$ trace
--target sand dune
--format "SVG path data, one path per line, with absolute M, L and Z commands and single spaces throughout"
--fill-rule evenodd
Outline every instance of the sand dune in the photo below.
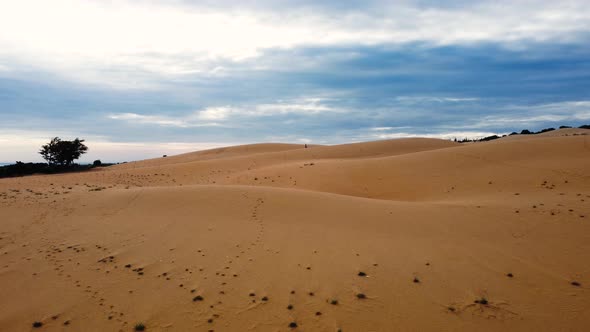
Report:
M 590 156 L 590 135 L 568 129 L 522 138 L 509 137 L 491 142 L 463 144 L 431 139 L 405 139 L 331 146 L 265 144 L 231 147 L 125 164 L 85 173 L 0 179 L 0 331 L 133 331 L 136 323 L 144 323 L 148 331 L 585 331 L 590 324 Z

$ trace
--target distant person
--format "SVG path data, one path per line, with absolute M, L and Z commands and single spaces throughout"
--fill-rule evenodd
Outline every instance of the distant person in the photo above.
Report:
M 307 144 L 305 144 L 305 148 L 309 147 L 307 145 Z

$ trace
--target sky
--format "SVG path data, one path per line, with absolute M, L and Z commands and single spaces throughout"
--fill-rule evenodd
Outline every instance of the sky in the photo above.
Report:
M 0 0 L 0 162 L 40 161 L 39 147 L 56 135 L 64 139 L 83 138 L 90 149 L 81 162 L 99 159 L 105 162 L 128 161 L 230 145 L 266 142 L 333 144 L 404 137 L 469 138 L 566 125 L 590 124 L 590 0 L 433 1 L 333 0 L 322 1 L 250 0 L 51 0 Z

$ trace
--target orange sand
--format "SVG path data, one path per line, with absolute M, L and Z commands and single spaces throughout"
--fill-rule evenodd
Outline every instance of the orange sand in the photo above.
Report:
M 309 146 L 285 144 L 262 144 L 231 147 L 124 164 L 83 173 L 0 179 L 0 331 L 133 331 L 135 323 L 143 322 L 149 331 L 434 331 L 587 331 L 590 324 L 590 140 L 589 131 L 568 129 L 539 135 L 509 137 L 495 141 L 462 145 L 436 139 L 405 139 L 331 146 Z M 35 320 L 44 325 L 33 329 Z M 489 303 L 474 303 L 484 297 Z

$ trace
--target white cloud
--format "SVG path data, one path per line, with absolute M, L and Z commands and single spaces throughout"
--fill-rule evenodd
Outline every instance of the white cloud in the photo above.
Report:
M 511 126 L 516 124 L 521 125 L 534 125 L 540 123 L 558 123 L 566 125 L 568 121 L 583 121 L 590 120 L 590 101 L 569 101 L 563 102 L 522 106 L 521 105 L 504 107 L 506 111 L 510 111 L 516 113 L 513 115 L 499 115 L 487 116 L 471 127 L 476 128 L 480 128 L 496 126 Z
M 479 98 L 471 97 L 445 97 L 423 96 L 399 96 L 395 98 L 398 102 L 406 103 L 410 103 L 414 104 L 421 103 L 453 103 L 468 102 L 479 101 Z
M 436 45 L 479 42 L 499 42 L 515 47 L 523 47 L 521 41 L 575 41 L 581 34 L 589 32 L 590 3 L 584 0 L 570 1 L 485 1 L 475 5 L 444 8 L 421 8 L 408 2 L 384 2 L 372 10 L 345 12 L 335 15 L 327 11 L 300 10 L 291 5 L 286 13 L 277 9 L 261 10 L 215 7 L 175 6 L 173 2 L 61 0 L 0 0 L 0 61 L 10 61 L 11 66 L 35 67 L 55 72 L 69 79 L 121 87 L 145 87 L 157 78 L 195 73 L 217 75 L 226 70 L 213 63 L 218 59 L 237 61 L 259 56 L 268 48 L 289 48 L 307 45 L 365 45 L 425 42 Z
M 288 114 L 292 113 L 299 114 L 314 114 L 326 112 L 338 112 L 340 111 L 322 103 L 324 100 L 320 98 L 307 98 L 303 99 L 288 101 L 280 101 L 276 103 L 258 105 L 253 109 L 246 112 L 248 115 L 259 116 L 270 116 L 280 114 Z
M 324 112 L 341 112 L 341 110 L 335 109 L 322 103 L 323 99 L 317 98 L 305 98 L 288 101 L 281 101 L 274 103 L 256 105 L 251 107 L 234 107 L 230 106 L 210 107 L 185 115 L 180 116 L 154 115 L 144 115 L 133 113 L 120 113 L 107 115 L 109 119 L 125 121 L 132 123 L 184 128 L 195 127 L 218 127 L 222 126 L 226 127 L 231 126 L 226 122 L 234 117 L 262 117 L 291 114 L 312 115 Z
M 198 112 L 197 115 L 198 119 L 207 120 L 223 120 L 227 118 L 234 110 L 232 108 L 228 107 L 210 107 Z
M 456 138 L 456 139 L 460 140 L 465 138 L 470 139 L 478 139 L 489 136 L 496 135 L 503 135 L 508 133 L 478 132 L 480 131 L 461 131 L 457 132 L 446 132 L 440 133 L 420 134 L 403 132 L 393 133 L 386 133 L 375 135 L 371 135 L 372 139 L 387 139 L 410 138 L 416 137 L 429 138 L 434 138 L 451 140 Z
M 179 127 L 183 128 L 194 127 L 208 127 L 221 126 L 217 123 L 213 122 L 205 122 L 199 121 L 200 117 L 198 115 L 193 115 L 186 117 L 181 117 L 177 118 L 161 115 L 142 115 L 134 113 L 120 113 L 118 114 L 114 114 L 108 115 L 108 118 L 115 120 L 121 120 L 132 123 L 157 125 L 167 127 Z M 211 120 L 210 118 L 206 120 Z

